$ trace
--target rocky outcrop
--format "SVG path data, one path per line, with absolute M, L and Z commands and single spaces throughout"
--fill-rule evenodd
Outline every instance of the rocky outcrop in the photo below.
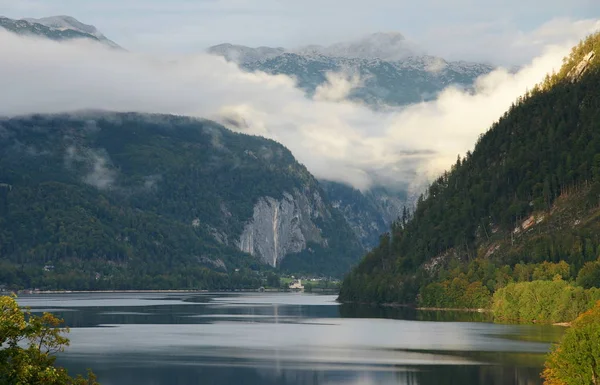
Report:
M 312 194 L 295 190 L 292 194 L 285 192 L 280 200 L 269 197 L 261 197 L 255 205 L 252 219 L 246 224 L 237 246 L 243 251 L 260 258 L 266 263 L 274 267 L 280 264 L 287 254 L 298 253 L 306 249 L 308 241 L 326 246 L 327 242 L 322 236 L 320 230 L 313 221 L 319 217 L 330 216 L 318 192 Z
M 567 75 L 567 78 L 571 80 L 571 82 L 576 82 L 583 74 L 589 66 L 591 62 L 595 56 L 595 52 L 591 51 L 579 62 L 577 66 L 572 69 Z

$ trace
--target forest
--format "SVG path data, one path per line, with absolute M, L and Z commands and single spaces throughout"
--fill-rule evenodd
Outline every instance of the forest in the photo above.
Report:
M 322 191 L 313 176 L 281 145 L 265 138 L 234 133 L 213 122 L 176 116 L 87 112 L 78 114 L 38 115 L 0 120 L 0 287 L 86 290 L 109 289 L 233 289 L 258 288 L 265 283 L 265 274 L 273 270 L 257 258 L 240 251 L 236 243 L 259 198 L 267 196 L 280 200 L 284 191 Z M 285 259 L 279 271 L 341 276 L 358 258 L 362 249 L 339 211 L 332 210 L 329 218 L 319 218 L 319 227 L 329 246 L 308 244 L 309 251 Z
M 451 169 L 438 177 L 420 198 L 414 212 L 405 214 L 395 222 L 389 232 L 381 236 L 379 245 L 365 256 L 359 265 L 344 279 L 339 297 L 342 302 L 394 303 L 412 304 L 429 307 L 464 308 L 490 308 L 495 293 L 513 283 L 560 279 L 584 290 L 600 286 L 600 271 L 598 259 L 600 252 L 600 90 L 600 60 L 592 60 L 586 67 L 579 64 L 593 52 L 600 53 L 600 33 L 587 38 L 574 48 L 558 73 L 548 75 L 544 81 L 515 102 L 509 110 L 486 132 L 480 136 L 473 151 L 458 159 Z

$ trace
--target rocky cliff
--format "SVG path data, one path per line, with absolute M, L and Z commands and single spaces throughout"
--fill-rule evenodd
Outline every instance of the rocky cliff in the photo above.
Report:
M 293 194 L 285 192 L 280 200 L 269 197 L 261 197 L 254 207 L 253 217 L 245 226 L 238 243 L 241 250 L 257 257 L 275 268 L 289 253 L 299 253 L 306 249 L 309 242 L 327 246 L 326 239 L 322 238 L 321 231 L 313 220 L 322 217 L 331 217 L 331 216 L 318 191 L 312 194 L 294 189 Z

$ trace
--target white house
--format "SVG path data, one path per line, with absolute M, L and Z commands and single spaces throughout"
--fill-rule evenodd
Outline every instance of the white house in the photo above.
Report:
M 289 285 L 289 289 L 294 290 L 304 290 L 304 287 L 301 282 L 301 279 L 296 280 L 298 281 L 294 281 Z

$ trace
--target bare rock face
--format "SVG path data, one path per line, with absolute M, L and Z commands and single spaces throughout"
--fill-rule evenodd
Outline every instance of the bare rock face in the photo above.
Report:
M 584 73 L 589 66 L 592 61 L 596 56 L 594 51 L 591 51 L 579 62 L 577 66 L 570 71 L 567 76 L 572 82 L 576 82 Z
M 254 207 L 254 213 L 252 218 L 246 225 L 238 243 L 240 250 L 261 258 L 265 263 L 275 267 L 284 259 L 287 254 L 298 253 L 307 248 L 307 242 L 314 242 L 326 246 L 326 241 L 321 235 L 321 231 L 312 220 L 322 216 L 330 216 L 318 192 L 311 194 L 294 190 L 293 194 L 285 192 L 282 199 L 278 200 L 271 197 L 261 197 Z

